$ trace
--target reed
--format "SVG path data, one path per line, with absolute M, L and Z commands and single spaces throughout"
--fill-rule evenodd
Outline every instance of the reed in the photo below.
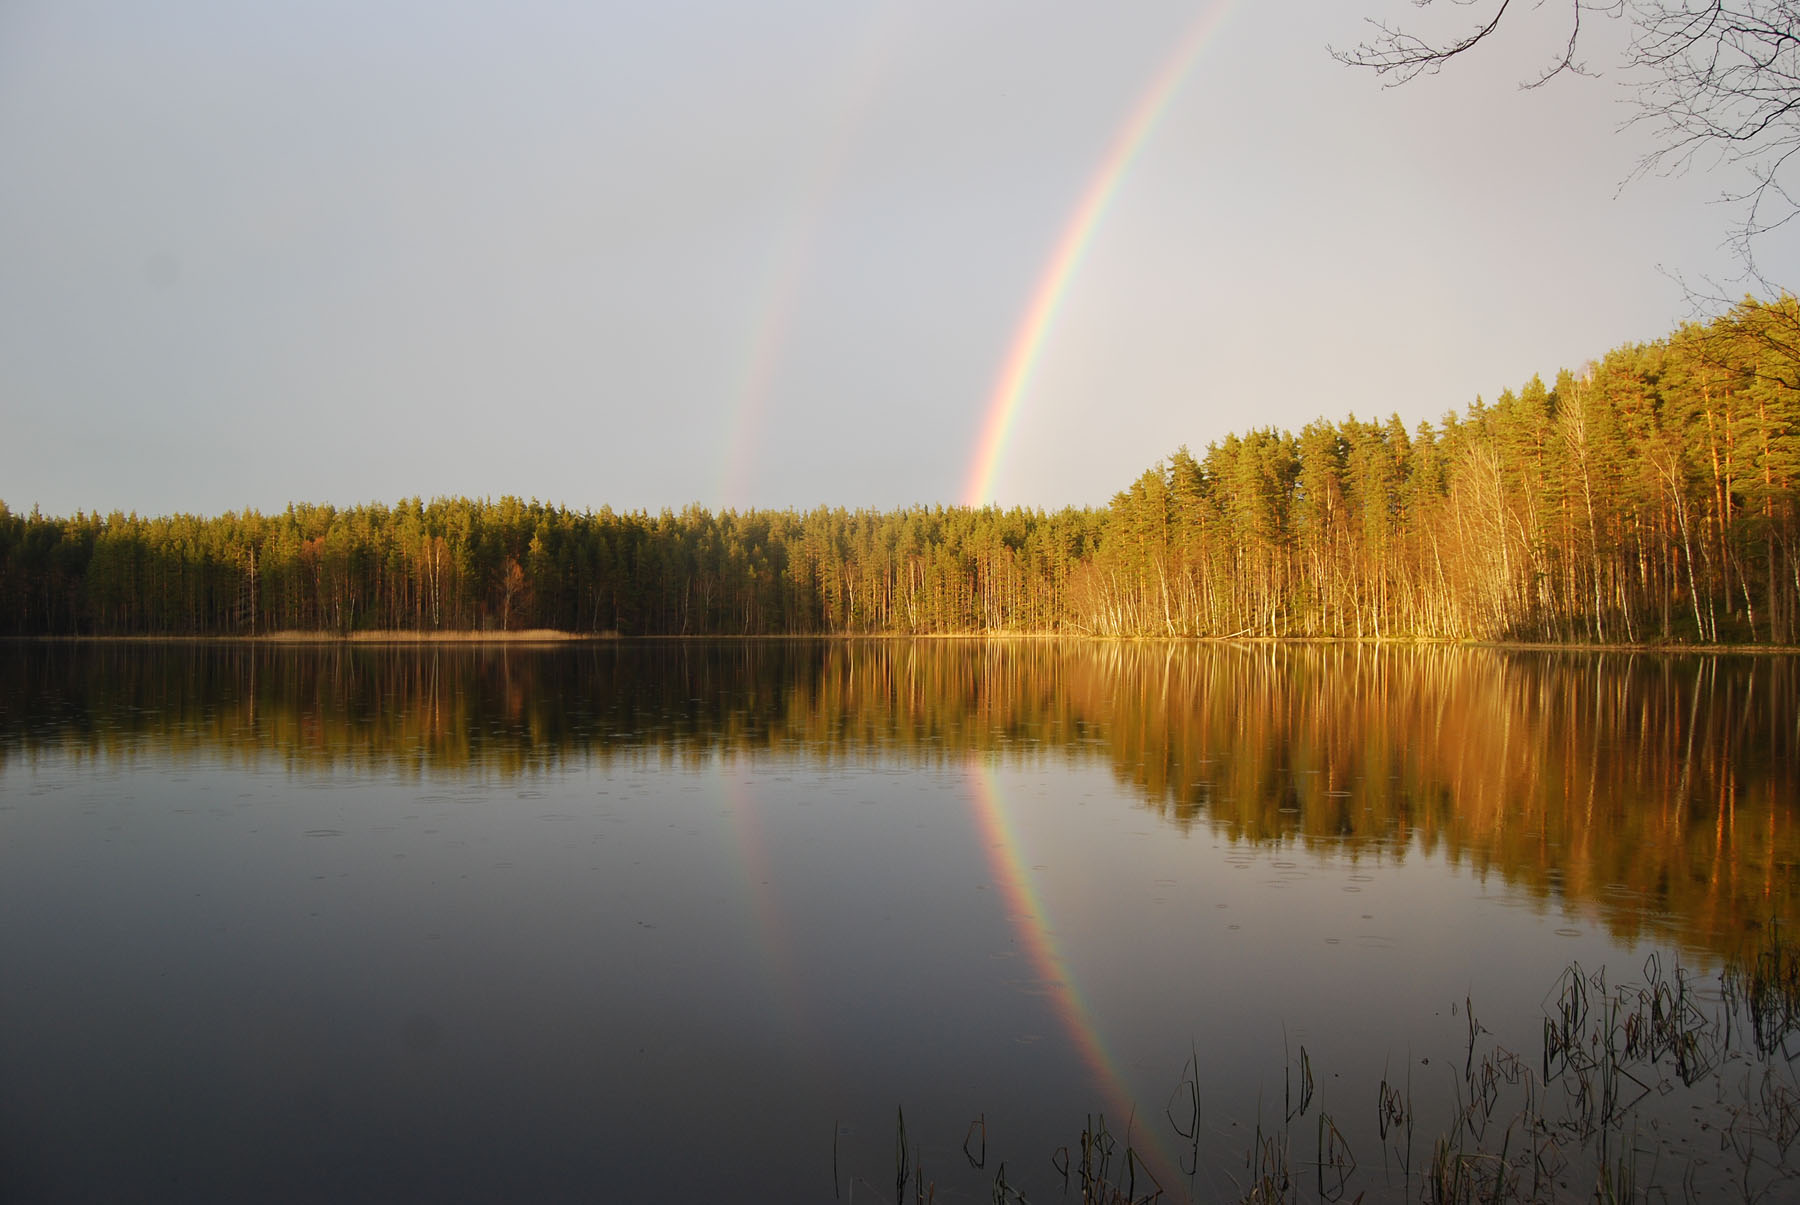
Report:
M 1632 982 L 1571 963 L 1544 996 L 1539 1049 L 1530 1054 L 1510 1048 L 1478 1018 L 1468 998 L 1457 1009 L 1466 1019 L 1466 1056 L 1446 1092 L 1382 1071 L 1372 1114 L 1328 1112 L 1317 1091 L 1320 1075 L 1306 1046 L 1284 1066 L 1282 1110 L 1272 1127 L 1258 1117 L 1236 1176 L 1207 1155 L 1206 1146 L 1230 1131 L 1203 1125 L 1203 1056 L 1194 1047 L 1164 1108 L 1164 1121 L 1180 1142 L 1181 1186 L 1157 1183 L 1139 1153 L 1109 1131 L 1104 1115 L 1089 1115 L 1075 1143 L 1056 1148 L 1049 1161 L 1065 1197 L 1089 1205 L 1147 1205 L 1164 1200 L 1220 1200 L 1196 1183 L 1203 1171 L 1226 1176 L 1243 1205 L 1296 1205 L 1302 1199 L 1370 1205 L 1379 1201 L 1490 1205 L 1585 1201 L 1604 1205 L 1728 1196 L 1747 1201 L 1783 1199 L 1800 1193 L 1800 1048 L 1800 952 L 1771 931 L 1768 947 L 1710 977 L 1697 977 L 1678 962 L 1650 956 Z M 971 1170 L 986 1167 L 989 1137 L 985 1113 L 970 1124 L 962 1144 Z M 1002 1162 L 988 1187 L 996 1204 L 1027 1199 Z M 909 1163 L 902 1117 L 896 1159 L 897 1187 L 904 1189 L 909 1169 L 923 1192 L 916 1152 Z M 1373 1141 L 1383 1156 L 1375 1165 L 1360 1159 L 1357 1149 Z M 1415 1168 L 1412 1151 L 1425 1134 L 1430 1158 Z

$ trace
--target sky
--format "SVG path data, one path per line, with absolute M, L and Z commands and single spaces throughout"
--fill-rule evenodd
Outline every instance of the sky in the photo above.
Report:
M 1631 116 L 1604 40 L 1587 54 L 1600 76 L 1519 89 L 1557 48 L 1556 6 L 1533 11 L 1445 71 L 1395 89 L 1331 59 L 1377 15 L 1460 31 L 1474 10 L 1419 11 L 1405 0 L 1146 0 L 1127 6 L 1024 0 L 557 3 L 6 0 L 0 21 L 0 497 L 14 510 L 174 513 L 508 494 L 589 510 L 956 504 L 1102 505 L 1163 456 L 1255 427 L 1398 414 L 1410 426 L 1668 331 L 1693 313 L 1680 280 L 1732 282 L 1721 170 L 1624 182 L 1652 142 Z M 1800 246 L 1764 246 L 1762 268 L 1775 280 L 1800 280 Z

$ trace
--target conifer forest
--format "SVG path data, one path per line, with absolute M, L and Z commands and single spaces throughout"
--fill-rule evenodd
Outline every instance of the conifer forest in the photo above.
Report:
M 292 504 L 280 514 L 48 516 L 0 508 L 0 634 L 249 636 L 285 632 L 556 630 L 627 635 L 1008 634 L 1795 644 L 1800 611 L 1800 301 L 1743 302 L 1724 315 L 1499 395 L 1410 430 L 1400 421 L 1318 420 L 1297 433 L 1266 428 L 1232 435 L 1195 454 L 1183 447 L 1143 473 L 1105 507 L 1040 510 L 915 505 L 901 510 L 593 512 L 523 500 L 416 499 L 348 507 Z

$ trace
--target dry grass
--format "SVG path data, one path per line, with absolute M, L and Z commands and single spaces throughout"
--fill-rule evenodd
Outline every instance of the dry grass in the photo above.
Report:
M 616 634 L 596 635 L 549 629 L 533 629 L 513 631 L 478 631 L 456 630 L 416 631 L 400 629 L 359 631 L 341 634 L 326 632 L 281 631 L 250 639 L 281 643 L 339 642 L 364 643 L 549 643 L 574 642 L 617 638 Z
M 37 641 L 60 643 L 232 644 L 241 643 L 307 644 L 488 644 L 492 643 L 541 644 L 610 641 L 621 639 L 616 632 L 580 633 L 549 629 L 505 631 L 451 630 L 423 631 L 399 629 L 340 632 L 291 630 L 249 635 L 184 636 L 180 635 L 85 636 L 51 636 L 30 638 Z

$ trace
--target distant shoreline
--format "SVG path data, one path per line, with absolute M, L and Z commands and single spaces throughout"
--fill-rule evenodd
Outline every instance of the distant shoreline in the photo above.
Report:
M 626 635 L 615 632 L 586 633 L 549 629 L 506 631 L 454 630 L 413 631 L 388 629 L 339 633 L 320 631 L 281 631 L 257 635 L 117 634 L 71 635 L 33 635 L 0 637 L 0 643 L 101 644 L 431 645 L 544 645 L 673 642 L 788 642 L 917 641 L 1179 643 L 1200 645 L 1422 647 L 1554 652 L 1673 654 L 1800 654 L 1800 646 L 1759 644 L 1573 643 L 1447 639 L 1430 637 L 1382 638 L 1279 636 L 1111 636 L 1058 632 L 972 633 L 860 633 L 668 634 Z

